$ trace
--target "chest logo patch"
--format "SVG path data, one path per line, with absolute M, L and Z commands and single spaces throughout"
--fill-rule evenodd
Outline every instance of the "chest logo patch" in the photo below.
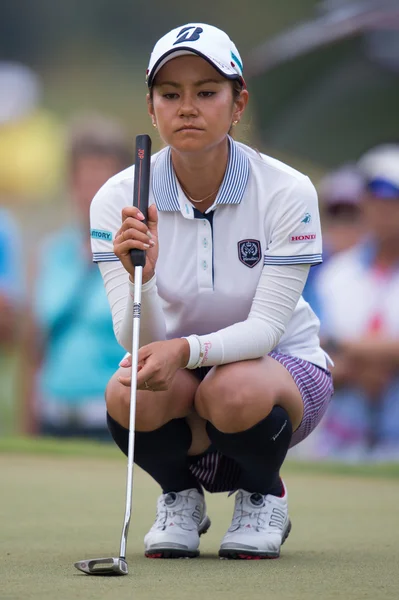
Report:
M 259 240 L 250 239 L 245 240 L 238 241 L 238 256 L 240 261 L 245 265 L 250 268 L 254 267 L 260 262 L 261 258 L 261 246 Z

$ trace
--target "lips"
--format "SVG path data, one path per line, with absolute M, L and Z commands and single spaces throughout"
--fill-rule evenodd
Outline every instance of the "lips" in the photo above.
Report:
M 200 128 L 195 127 L 191 126 L 184 126 L 180 128 L 176 131 L 202 131 L 202 129 Z

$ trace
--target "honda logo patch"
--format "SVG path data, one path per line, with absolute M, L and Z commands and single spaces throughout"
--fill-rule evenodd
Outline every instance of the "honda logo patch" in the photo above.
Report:
M 238 256 L 240 261 L 248 267 L 252 268 L 260 262 L 261 258 L 261 246 L 259 240 L 247 239 L 238 242 Z
M 291 243 L 312 241 L 316 240 L 316 234 L 314 233 L 311 233 L 307 234 L 303 234 L 291 235 L 290 237 L 290 241 Z

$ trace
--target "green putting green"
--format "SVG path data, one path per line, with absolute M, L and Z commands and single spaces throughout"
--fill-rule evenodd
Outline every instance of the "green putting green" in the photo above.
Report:
M 365 468 L 369 477 L 364 477 L 361 469 L 346 467 L 340 475 L 338 465 L 313 466 L 288 463 L 283 474 L 289 490 L 290 513 L 294 527 L 278 561 L 222 561 L 217 558 L 218 545 L 230 521 L 234 501 L 227 494 L 207 495 L 208 510 L 213 525 L 201 542 L 201 557 L 193 560 L 150 560 L 143 557 L 143 537 L 153 521 L 158 488 L 144 473 L 135 469 L 133 515 L 128 542 L 129 577 L 116 578 L 89 577 L 75 570 L 72 562 L 85 558 L 118 555 L 125 500 L 126 461 L 112 447 L 72 442 L 4 440 L 0 441 L 0 470 L 2 478 L 0 508 L 0 600 L 94 599 L 187 600 L 241 599 L 256 600 L 272 598 L 279 600 L 399 599 L 399 573 L 397 560 L 399 544 L 399 484 L 397 466 Z

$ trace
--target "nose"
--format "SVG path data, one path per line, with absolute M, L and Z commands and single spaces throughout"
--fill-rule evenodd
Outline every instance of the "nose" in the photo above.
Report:
M 181 95 L 181 102 L 179 108 L 179 116 L 183 118 L 197 116 L 198 112 L 195 101 L 195 98 L 191 92 L 187 91 Z

